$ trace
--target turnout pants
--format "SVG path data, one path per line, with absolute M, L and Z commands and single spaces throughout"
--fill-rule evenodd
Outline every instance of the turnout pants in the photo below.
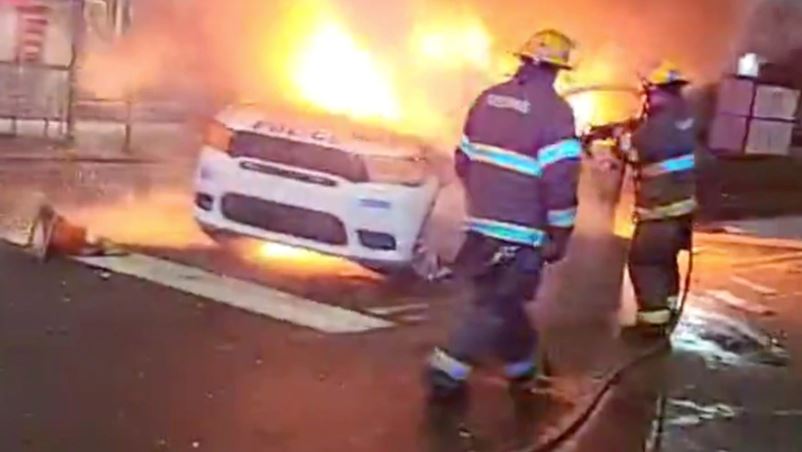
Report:
M 634 236 L 629 253 L 628 265 L 639 308 L 638 321 L 642 324 L 661 325 L 669 323 L 678 300 L 680 285 L 680 275 L 678 265 L 678 255 L 681 250 L 691 248 L 692 220 L 689 216 L 652 221 L 643 221 L 637 224 Z
M 471 289 L 471 305 L 467 314 L 451 334 L 445 353 L 462 363 L 473 364 L 481 357 L 488 354 L 496 357 L 503 363 L 508 377 L 517 378 L 534 371 L 534 354 L 537 337 L 525 310 L 526 303 L 533 298 L 540 281 L 543 264 L 539 249 L 500 241 L 471 232 L 456 259 L 455 271 L 459 277 L 466 279 Z

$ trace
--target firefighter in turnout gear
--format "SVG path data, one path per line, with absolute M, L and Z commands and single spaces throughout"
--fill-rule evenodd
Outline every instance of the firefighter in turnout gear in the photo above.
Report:
M 470 109 L 461 142 L 455 154 L 456 170 L 464 186 L 468 203 L 467 236 L 454 265 L 457 277 L 468 281 L 472 298 L 469 313 L 453 332 L 446 346 L 435 350 L 429 361 L 426 374 L 432 401 L 465 394 L 465 384 L 472 367 L 487 354 L 493 354 L 503 365 L 512 389 L 524 389 L 533 382 L 537 374 L 535 351 L 537 336 L 528 319 L 524 304 L 534 298 L 544 265 L 562 260 L 577 216 L 577 191 L 581 146 L 575 134 L 574 118 L 570 105 L 555 92 L 554 83 L 559 71 L 570 68 L 570 55 L 575 43 L 559 32 L 549 30 L 535 34 L 518 54 L 521 64 L 516 74 L 508 81 L 492 87 L 481 94 Z
M 680 279 L 677 259 L 681 250 L 690 248 L 693 216 L 697 208 L 695 170 L 696 131 L 694 119 L 681 91 L 689 82 L 672 63 L 664 62 L 653 71 L 645 81 L 646 108 L 645 117 L 632 134 L 630 153 L 635 167 L 636 187 L 635 233 L 629 253 L 628 266 L 639 307 L 635 331 L 664 335 L 674 320 L 675 310 L 679 301 Z

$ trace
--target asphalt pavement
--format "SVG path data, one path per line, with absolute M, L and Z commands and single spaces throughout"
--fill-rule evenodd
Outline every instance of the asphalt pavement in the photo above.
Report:
M 617 340 L 597 316 L 571 317 L 569 309 L 540 308 L 545 348 L 556 363 L 557 392 L 537 401 L 535 412 L 521 412 L 508 398 L 502 379 L 488 370 L 474 378 L 472 408 L 458 429 L 431 422 L 419 382 L 421 366 L 431 347 L 440 340 L 456 300 L 448 288 L 440 288 L 442 309 L 431 309 L 426 320 L 405 323 L 387 314 L 396 326 L 358 334 L 328 334 L 269 318 L 155 284 L 58 258 L 43 265 L 13 245 L 0 246 L 0 384 L 3 388 L 0 415 L 0 450 L 62 451 L 223 450 L 493 451 L 526 450 L 559 433 L 597 391 L 607 372 L 631 358 L 633 349 Z M 662 450 L 792 451 L 800 439 L 796 424 L 802 415 L 798 366 L 794 358 L 802 354 L 795 276 L 802 271 L 802 255 L 791 256 L 782 250 L 734 249 L 719 246 L 702 252 L 702 282 L 692 309 L 720 313 L 779 334 L 788 351 L 791 363 L 765 364 L 760 348 L 730 337 L 716 337 L 716 325 L 686 332 L 672 355 L 659 355 L 623 375 L 562 450 L 597 451 L 643 450 L 644 444 L 655 440 L 654 420 L 662 420 Z M 704 298 L 703 293 L 723 287 L 775 313 L 758 317 Z M 757 295 L 730 280 L 733 270 L 750 270 L 752 282 L 777 289 L 777 295 Z M 657 409 L 663 400 L 666 408 L 660 417 Z
M 19 250 L 4 244 L 0 250 L 2 301 L 0 305 L 0 384 L 3 388 L 0 416 L 0 450 L 80 451 L 207 450 L 219 451 L 284 450 L 291 451 L 332 450 L 499 450 L 532 442 L 538 429 L 549 426 L 527 420 L 525 430 L 502 384 L 489 374 L 476 379 L 476 410 L 471 413 L 470 439 L 463 431 L 430 429 L 419 379 L 424 360 L 436 338 L 438 330 L 428 325 L 405 325 L 386 330 L 354 335 L 329 335 L 279 322 L 125 276 L 111 275 L 75 262 L 55 260 L 43 265 Z
M 619 297 L 626 240 L 603 232 L 609 227 L 598 220 L 609 214 L 584 207 L 568 261 L 548 269 L 542 294 L 531 311 L 542 332 L 542 349 L 552 365 L 554 389 L 523 408 L 510 400 L 504 382 L 490 366 L 472 379 L 473 396 L 468 414 L 451 424 L 427 409 L 420 380 L 422 366 L 433 345 L 439 344 L 465 304 L 463 289 L 456 283 L 429 284 L 384 280 L 349 264 L 295 256 L 263 256 L 252 247 L 223 249 L 199 234 L 185 213 L 184 188 L 191 170 L 181 167 L 14 162 L 0 167 L 0 179 L 6 188 L 0 198 L 0 229 L 4 236 L 24 229 L 24 218 L 37 198 L 48 198 L 72 218 L 132 244 L 130 258 L 84 262 L 58 258 L 42 265 L 13 244 L 0 244 L 0 451 L 111 451 L 182 450 L 239 451 L 492 451 L 535 450 L 568 429 L 574 433 L 554 451 L 795 451 L 802 438 L 796 427 L 802 415 L 799 360 L 802 350 L 799 277 L 802 269 L 802 250 L 714 240 L 697 242 L 694 284 L 686 317 L 674 338 L 673 352 L 658 354 L 618 373 L 644 349 L 618 338 Z

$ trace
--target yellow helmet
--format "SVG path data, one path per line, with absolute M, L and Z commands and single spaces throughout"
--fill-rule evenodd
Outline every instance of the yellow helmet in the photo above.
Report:
M 666 60 L 657 65 L 649 74 L 646 78 L 645 81 L 647 85 L 651 86 L 684 85 L 690 82 L 674 63 Z
M 531 59 L 534 63 L 541 64 L 549 64 L 564 69 L 571 69 L 571 54 L 576 46 L 575 42 L 564 34 L 558 31 L 551 29 L 536 32 L 529 40 L 528 40 L 516 55 L 522 58 Z

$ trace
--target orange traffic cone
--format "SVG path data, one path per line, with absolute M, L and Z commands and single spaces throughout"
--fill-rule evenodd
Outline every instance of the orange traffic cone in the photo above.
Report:
M 72 224 L 48 205 L 44 205 L 40 208 L 31 228 L 28 241 L 28 245 L 36 257 L 43 261 L 55 254 L 74 256 L 90 256 L 107 254 L 112 248 L 112 244 L 107 240 L 94 236 L 84 227 Z

